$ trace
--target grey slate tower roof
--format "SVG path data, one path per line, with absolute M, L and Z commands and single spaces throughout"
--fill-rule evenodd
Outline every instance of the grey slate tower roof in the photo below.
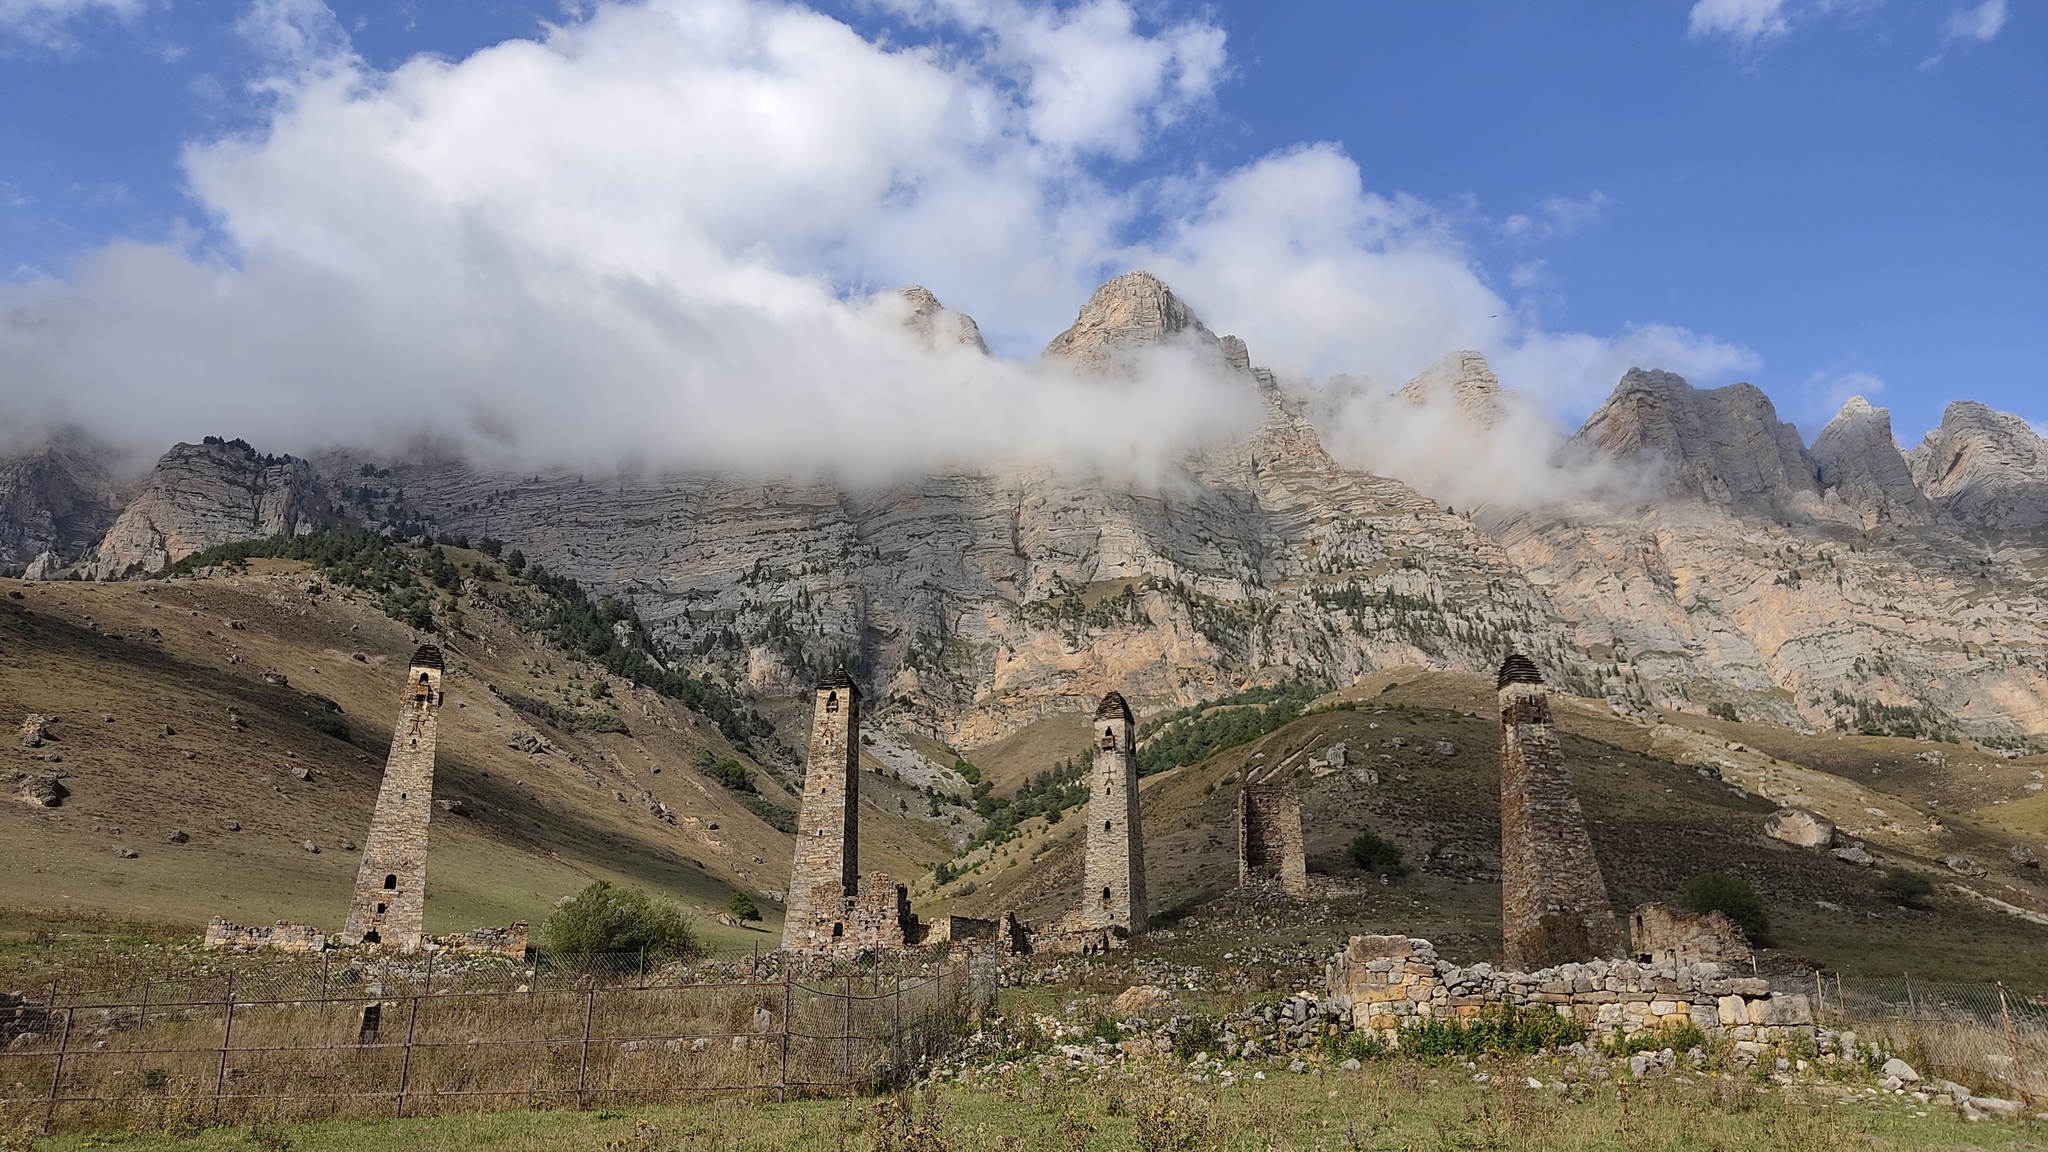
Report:
M 1496 682 L 1497 689 L 1504 688 L 1513 683 L 1522 683 L 1540 685 L 1544 683 L 1537 667 L 1528 657 L 1518 653 L 1510 653 L 1498 671 Z
M 410 667 L 438 669 L 445 669 L 444 660 L 442 652 L 436 645 L 422 645 L 416 651 L 409 662 Z
M 1120 693 L 1112 691 L 1105 695 L 1094 714 L 1095 719 L 1120 719 L 1126 723 L 1133 723 L 1133 717 L 1127 703 Z

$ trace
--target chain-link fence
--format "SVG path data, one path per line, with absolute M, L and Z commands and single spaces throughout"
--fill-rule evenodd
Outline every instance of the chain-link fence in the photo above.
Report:
M 1829 1028 L 1856 1031 L 1859 1043 L 1873 1042 L 1898 1055 L 1924 1075 L 1941 1076 L 1975 1089 L 1993 1087 L 2035 1102 L 2048 1100 L 2048 997 L 2009 990 L 1999 984 L 1963 984 L 1927 981 L 1906 975 L 1893 979 L 1823 975 L 1802 989 L 1815 996 L 1818 1022 Z
M 773 976 L 670 982 L 611 956 L 579 970 L 547 963 L 452 966 L 429 975 L 423 962 L 326 968 L 327 989 L 310 987 L 312 965 L 270 966 L 231 975 L 208 997 L 160 984 L 13 1006 L 0 1065 L 0 1125 L 49 1131 L 425 1114 L 446 1111 L 645 1103 L 710 1093 L 775 1098 L 862 1090 L 891 1082 L 948 1050 L 994 1002 L 995 973 L 969 956 L 929 965 L 909 975 L 865 965 L 822 976 L 785 962 Z M 339 987 L 341 972 L 354 972 L 355 984 Z

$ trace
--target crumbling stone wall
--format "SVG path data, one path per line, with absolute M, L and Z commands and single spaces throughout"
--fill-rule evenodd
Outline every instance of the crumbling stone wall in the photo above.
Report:
M 424 943 L 424 895 L 439 708 L 442 703 L 443 656 L 437 646 L 420 646 L 409 662 L 398 722 L 363 853 L 351 905 L 340 938 L 343 942 L 407 952 L 417 951 Z
M 1004 953 L 1027 953 L 1031 951 L 1029 934 L 1013 912 L 1004 912 L 998 919 L 985 919 L 954 915 L 939 916 L 925 925 L 922 942 L 927 944 L 946 943 L 988 949 Z
M 1142 822 L 1132 713 L 1121 694 L 1110 691 L 1101 702 L 1093 716 L 1093 763 L 1089 778 L 1088 826 L 1084 852 L 1084 884 L 1076 927 L 1107 929 L 1127 935 L 1145 932 L 1147 920 Z
M 1503 930 L 1505 961 L 1513 969 L 1534 970 L 1572 961 L 1621 956 L 1619 932 L 1556 731 L 1539 671 L 1525 656 L 1510 655 L 1497 676 L 1502 734 L 1501 767 Z
M 803 801 L 800 809 L 782 947 L 812 950 L 837 950 L 846 935 L 849 909 L 858 892 L 859 691 L 849 675 L 843 669 L 828 675 L 817 685 Z
M 1599 1036 L 1694 1024 L 1704 1033 L 1743 1042 L 1811 1041 L 1815 1035 L 1811 1001 L 1803 994 L 1773 993 L 1766 979 L 1734 975 L 1716 963 L 1641 963 L 1603 958 L 1528 972 L 1497 970 L 1484 963 L 1462 968 L 1438 958 L 1430 941 L 1396 936 L 1355 936 L 1326 966 L 1325 991 L 1359 1028 L 1373 1028 L 1397 1044 L 1401 1030 L 1431 1021 L 1466 1018 L 1508 1006 L 1551 1010 L 1579 1021 Z
M 1269 885 L 1292 897 L 1305 897 L 1308 891 L 1301 802 L 1290 773 L 1274 771 L 1259 779 L 1248 772 L 1238 794 L 1239 849 L 1238 872 L 1240 887 Z
M 530 947 L 529 923 L 520 920 L 506 927 L 484 927 L 446 937 L 442 942 L 450 951 L 484 953 L 518 959 L 525 959 Z
M 316 952 L 325 950 L 328 945 L 328 935 L 311 926 L 280 920 L 269 926 L 244 927 L 216 916 L 209 920 L 203 942 L 206 948 L 264 949 L 300 952 Z
M 1749 963 L 1753 954 L 1745 933 L 1737 924 L 1718 911 L 1702 914 L 1679 911 L 1661 903 L 1650 903 L 1637 907 L 1630 917 L 1631 954 L 1638 962 L 1687 963 L 1711 962 L 1731 965 Z

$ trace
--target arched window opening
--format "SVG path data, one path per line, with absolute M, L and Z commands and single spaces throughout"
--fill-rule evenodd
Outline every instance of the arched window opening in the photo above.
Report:
M 418 683 L 424 685 L 430 684 L 429 674 L 425 672 L 421 672 Z
M 825 705 L 825 711 L 829 713 L 837 712 L 839 709 L 839 700 L 835 691 L 829 693 Z
M 844 927 L 843 923 L 834 923 L 832 934 L 836 938 L 843 937 L 844 931 Z
M 365 944 L 376 944 L 382 942 L 379 933 L 373 929 L 363 934 L 362 941 Z
M 1114 750 L 1116 746 L 1115 736 L 1113 730 L 1106 727 L 1100 742 L 1100 748 L 1103 750 Z
M 397 886 L 397 878 L 395 874 L 387 874 L 383 882 L 383 888 L 386 890 L 395 890 Z
M 1109 887 L 1105 887 L 1102 891 L 1101 900 L 1106 903 L 1111 900 L 1111 890 Z
M 1113 822 L 1109 821 L 1105 821 L 1105 831 L 1111 831 L 1113 826 Z
M 377 914 L 381 915 L 385 913 L 387 909 L 387 905 L 382 903 L 375 904 L 375 910 Z

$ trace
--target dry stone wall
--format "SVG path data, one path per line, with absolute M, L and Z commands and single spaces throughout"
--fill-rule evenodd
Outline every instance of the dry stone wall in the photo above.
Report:
M 1802 994 L 1773 993 L 1766 979 L 1736 975 L 1723 965 L 1712 963 L 1654 963 L 1601 959 L 1526 972 L 1498 969 L 1484 963 L 1462 968 L 1438 957 L 1430 941 L 1396 936 L 1355 936 L 1326 966 L 1325 992 L 1358 1028 L 1371 1028 L 1398 1044 L 1400 1030 L 1431 1022 L 1464 1019 L 1505 1008 L 1551 1010 L 1579 1021 L 1598 1036 L 1693 1025 L 1709 1036 L 1725 1036 L 1735 1041 L 1776 1042 L 1814 1038 L 1811 1000 Z
M 328 945 L 328 935 L 311 926 L 280 920 L 269 926 L 241 926 L 216 915 L 210 919 L 203 940 L 204 948 L 271 949 L 284 951 L 313 952 L 324 951 Z

